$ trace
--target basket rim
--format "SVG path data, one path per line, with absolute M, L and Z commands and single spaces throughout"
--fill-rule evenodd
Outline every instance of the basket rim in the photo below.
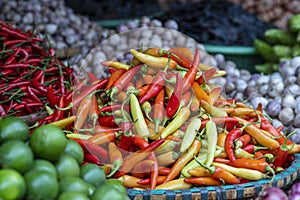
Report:
M 201 187 L 194 187 L 189 189 L 179 190 L 166 190 L 162 189 L 158 190 L 147 190 L 127 189 L 127 194 L 135 196 L 138 195 L 166 195 L 173 196 L 177 194 L 185 195 L 186 194 L 193 195 L 191 194 L 201 193 L 201 198 L 202 200 L 202 195 L 207 196 L 211 192 L 216 192 L 218 196 L 222 196 L 226 195 L 226 191 L 235 190 L 236 192 L 236 199 L 242 198 L 244 194 L 244 189 L 253 189 L 256 193 L 252 195 L 257 195 L 262 189 L 268 186 L 272 186 L 279 187 L 283 188 L 294 182 L 296 179 L 300 177 L 300 154 L 295 154 L 295 159 L 291 166 L 282 172 L 278 173 L 275 177 L 272 183 L 267 182 L 271 179 L 263 179 L 256 181 L 252 181 L 247 183 L 232 185 L 215 186 Z M 281 183 L 284 186 L 280 186 Z
M 233 55 L 258 55 L 254 47 L 252 46 L 246 47 L 248 46 L 225 46 L 217 45 L 207 44 L 203 44 L 204 47 L 207 52 L 212 53 L 230 54 Z

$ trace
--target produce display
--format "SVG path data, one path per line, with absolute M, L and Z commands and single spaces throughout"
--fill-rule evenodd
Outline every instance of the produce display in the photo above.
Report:
M 103 28 L 92 22 L 86 17 L 75 14 L 73 10 L 65 5 L 65 1 L 60 0 L 56 1 L 40 0 L 42 1 L 32 0 L 27 1 L 19 0 L 4 0 L 0 2 L 0 20 L 13 23 L 19 27 L 22 31 L 35 30 L 41 38 L 47 38 L 51 44 L 51 47 L 61 50 L 72 48 L 80 48 L 80 54 L 72 57 L 69 61 L 70 63 L 75 64 L 100 42 L 110 34 L 110 31 Z
M 0 120 L 0 198 L 5 200 L 20 199 L 50 199 L 66 200 L 69 199 L 81 199 L 86 200 L 113 199 L 117 200 L 124 199 L 129 199 L 126 193 L 126 189 L 119 180 L 115 179 L 108 180 L 103 169 L 99 165 L 88 163 L 83 163 L 84 152 L 79 144 L 75 141 L 66 139 L 65 135 L 61 129 L 54 125 L 49 125 L 41 126 L 30 133 L 28 125 L 22 120 L 16 117 L 5 117 Z
M 276 26 L 261 21 L 254 15 L 249 13 L 240 6 L 229 1 L 222 1 L 222 3 L 218 0 L 210 0 L 184 4 L 178 3 L 170 3 L 170 11 L 157 18 L 164 20 L 173 19 L 179 23 L 179 30 L 183 33 L 191 37 L 197 41 L 204 44 L 208 44 L 236 46 L 252 46 L 254 38 L 262 39 L 264 31 Z
M 260 64 L 255 66 L 256 71 L 266 73 L 264 74 L 269 74 L 273 72 L 278 71 L 278 62 L 285 60 L 289 60 L 293 57 L 300 56 L 300 25 L 299 27 L 300 19 L 300 14 L 293 16 L 289 21 L 288 26 L 288 30 L 276 29 L 270 29 L 265 31 L 264 36 L 264 40 L 256 39 L 254 41 L 254 46 L 257 52 L 266 62 L 265 64 Z
M 224 88 L 227 98 L 236 98 L 240 101 L 246 101 L 245 103 L 254 107 L 255 108 L 260 103 L 262 103 L 263 109 L 273 120 L 272 124 L 276 127 L 283 126 L 290 132 L 295 131 L 298 133 L 291 136 L 291 140 L 298 143 L 300 142 L 299 134 L 300 129 L 299 124 L 299 105 L 300 101 L 299 94 L 299 89 L 300 85 L 299 78 L 299 69 L 300 61 L 298 56 L 289 61 L 285 61 L 280 64 L 277 64 L 280 71 L 269 75 L 259 74 L 258 73 L 252 74 L 247 70 L 243 69 L 238 69 L 235 63 L 225 60 L 223 55 L 218 54 L 215 57 L 218 63 L 216 68 L 227 71 L 226 76 L 218 78 L 212 81 L 217 85 Z
M 54 49 L 46 50 L 44 46 L 46 41 L 34 35 L 31 31 L 23 32 L 20 29 L 14 28 L 10 25 L 0 22 L 0 32 L 1 38 L 0 42 L 1 60 L 0 68 L 1 72 L 0 88 L 0 117 L 3 117 L 7 115 L 23 116 L 32 114 L 31 118 L 36 118 L 35 113 L 46 111 L 45 105 L 54 109 L 58 101 L 65 103 L 66 99 L 75 80 L 73 72 L 74 70 L 68 67 L 56 58 Z M 58 109 L 53 116 L 55 121 L 61 118 L 58 114 Z M 68 96 L 70 101 L 72 96 Z M 39 122 L 43 125 L 43 121 Z
M 294 158 L 293 154 L 299 152 L 299 145 L 292 142 L 289 138 L 293 133 L 281 133 L 282 127 L 276 128 L 272 126 L 267 117 L 261 111 L 260 104 L 256 110 L 233 99 L 226 99 L 220 96 L 221 88 L 208 83 L 212 79 L 222 75 L 223 71 L 200 63 L 199 49 L 194 55 L 187 48 L 177 47 L 166 50 L 155 48 L 149 48 L 142 52 L 133 49 L 129 51 L 134 57 L 131 66 L 115 61 L 106 61 L 103 65 L 109 66 L 111 75 L 100 82 L 106 84 L 97 91 L 91 89 L 95 86 L 91 85 L 83 91 L 89 90 L 90 94 L 83 99 L 74 113 L 76 117 L 74 126 L 79 134 L 67 134 L 68 138 L 76 139 L 86 150 L 85 161 L 99 164 L 105 167 L 109 177 L 121 178 L 126 188 L 155 189 L 186 189 L 195 186 L 213 186 L 225 184 L 236 184 L 273 177 L 291 164 Z M 199 68 L 203 73 L 199 74 Z M 93 115 L 89 113 L 99 113 Z
M 257 200 L 280 199 L 299 199 L 299 185 L 300 119 L 300 57 L 299 53 L 300 17 L 296 1 L 277 0 L 273 2 L 264 0 L 253 6 L 253 1 L 181 1 L 119 1 L 119 7 L 112 1 L 97 2 L 93 0 L 85 1 L 41 1 L 31 0 L 25 3 L 18 0 L 8 1 L 0 1 L 0 199 L 6 200 L 17 199 L 102 199 L 177 198 L 181 196 L 185 199 L 194 198 L 232 198 L 241 199 L 250 197 Z M 254 67 L 258 73 L 253 73 L 238 66 L 221 54 L 209 55 L 201 44 L 211 44 L 225 46 L 254 46 L 266 63 Z M 122 19 L 131 6 L 130 17 L 135 17 L 113 29 L 104 29 L 88 19 Z M 81 49 L 72 58 L 60 57 L 61 50 L 72 47 Z M 158 4 L 164 8 L 164 13 L 157 18 L 151 16 L 137 17 L 150 12 L 159 11 Z M 86 10 L 86 5 L 105 6 L 92 11 Z M 249 14 L 261 12 L 261 2 L 265 7 L 265 16 Z M 282 30 L 283 21 L 288 22 Z M 76 13 L 88 15 L 84 17 Z

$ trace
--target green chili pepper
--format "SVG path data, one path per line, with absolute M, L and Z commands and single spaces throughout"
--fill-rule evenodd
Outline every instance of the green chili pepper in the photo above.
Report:
M 183 138 L 180 148 L 180 152 L 184 152 L 190 147 L 194 140 L 201 125 L 201 120 L 198 118 L 194 118 L 190 123 L 188 126 Z
M 139 102 L 137 98 L 134 94 L 130 94 L 130 106 L 133 119 L 134 122 L 135 120 L 135 124 L 136 130 L 138 135 L 145 138 L 147 141 L 149 136 L 149 131 L 143 115 L 143 113 L 140 106 Z

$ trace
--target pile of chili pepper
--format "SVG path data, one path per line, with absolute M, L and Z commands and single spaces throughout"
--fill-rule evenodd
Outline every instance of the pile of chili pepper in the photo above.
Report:
M 40 121 L 41 124 L 45 123 L 47 119 L 49 122 L 58 120 L 64 117 L 56 107 L 64 107 L 62 103 L 66 104 L 68 95 L 75 80 L 72 68 L 68 67 L 56 58 L 54 49 L 48 49 L 44 48 L 46 41 L 35 36 L 35 35 L 31 30 L 24 32 L 17 28 L 14 28 L 12 24 L 7 24 L 0 21 L 0 118 L 8 115 L 22 116 L 33 115 L 46 110 L 47 105 L 55 113 Z
M 74 128 L 72 133 L 67 134 L 68 138 L 76 140 L 82 147 L 85 153 L 85 162 L 95 163 L 103 167 L 108 177 L 112 177 L 120 179 L 126 187 L 144 189 L 186 189 L 195 186 L 215 186 L 225 184 L 238 184 L 268 178 L 271 182 L 275 175 L 287 168 L 294 158 L 293 154 L 298 153 L 300 149 L 298 144 L 293 143 L 289 138 L 293 133 L 288 134 L 282 132 L 282 127 L 276 128 L 271 124 L 270 119 L 263 113 L 261 105 L 254 109 L 235 99 L 227 99 L 221 96 L 221 88 L 210 83 L 210 79 L 224 75 L 224 71 L 219 71 L 200 62 L 200 51 L 196 50 L 194 55 L 189 49 L 182 47 L 175 47 L 168 50 L 157 48 L 149 48 L 143 51 L 130 50 L 134 57 L 130 64 L 109 61 L 101 63 L 109 68 L 110 76 L 100 81 L 96 79 L 73 99 Z

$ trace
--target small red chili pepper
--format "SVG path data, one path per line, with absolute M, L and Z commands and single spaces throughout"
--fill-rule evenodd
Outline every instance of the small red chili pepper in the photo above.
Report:
M 201 50 L 197 49 L 195 54 L 194 57 L 191 68 L 189 69 L 187 73 L 184 77 L 183 82 L 183 87 L 182 85 L 183 91 L 184 93 L 189 90 L 192 86 L 194 82 L 199 68 L 200 60 L 200 51 Z
M 234 161 L 236 159 L 234 153 L 234 140 L 241 136 L 242 132 L 242 130 L 238 128 L 234 128 L 236 129 L 231 130 L 226 137 L 225 142 L 225 149 L 224 149 L 230 161 Z
M 138 65 L 128 70 L 120 76 L 119 77 L 113 84 L 110 90 L 110 97 L 111 97 L 115 96 L 113 95 L 119 92 L 130 82 L 134 75 L 138 72 L 141 67 L 141 65 Z
M 242 149 L 249 153 L 252 153 L 250 154 L 257 152 L 255 151 L 263 150 L 267 150 L 268 148 L 269 147 L 256 146 L 253 144 L 247 144 L 246 146 L 242 147 Z
M 89 162 L 87 163 L 92 163 L 96 164 L 100 166 L 103 166 L 104 164 L 98 157 L 88 152 L 85 152 L 84 155 L 84 161 Z
M 183 80 L 180 74 L 178 73 L 176 76 L 176 85 L 174 90 L 170 98 L 166 107 L 166 114 L 168 118 L 172 118 L 174 116 L 178 109 L 180 105 L 180 102 L 182 98 L 183 86 Z
M 46 93 L 47 99 L 48 101 L 50 106 L 53 108 L 54 108 L 58 101 L 59 97 L 55 96 L 53 90 L 53 85 L 49 85 L 47 91 L 47 95 Z
M 3 117 L 7 115 L 5 110 L 1 104 L 0 106 L 0 117 Z
M 6 59 L 6 65 L 8 65 L 12 63 L 14 61 L 15 61 L 16 58 L 20 51 L 20 48 L 16 48 L 15 47 L 14 52 L 11 56 Z
M 74 97 L 72 101 L 73 107 L 77 107 L 80 103 L 84 97 L 97 90 L 102 89 L 105 87 L 108 81 L 108 78 L 100 80 L 95 83 L 91 85 L 83 91 L 78 96 Z
M 139 184 L 146 185 L 150 185 L 151 183 L 151 178 L 144 178 L 146 179 L 142 179 L 137 182 Z M 166 177 L 165 175 L 163 176 L 158 176 L 157 179 L 157 185 L 159 185 L 163 183 L 165 181 Z
M 282 167 L 283 165 L 286 161 L 288 154 L 288 150 L 289 152 L 290 148 L 287 143 L 288 140 L 290 136 L 291 136 L 297 132 L 293 132 L 291 133 L 287 136 L 284 139 L 284 141 L 277 150 L 277 151 L 274 162 L 273 163 L 274 166 L 277 167 Z
M 221 125 L 227 126 L 227 124 L 234 124 L 234 125 L 238 124 L 238 120 L 232 117 L 213 117 L 212 119 L 216 124 L 220 126 Z M 208 119 L 203 119 L 205 120 L 201 120 L 201 128 L 199 129 L 203 129 L 206 125 L 206 123 L 210 120 Z
M 132 141 L 134 145 L 140 149 L 144 149 L 150 144 L 145 140 L 146 139 L 142 137 L 135 134 L 134 136 L 133 134 L 133 139 Z
M 160 139 L 155 141 L 154 141 L 151 143 L 144 149 L 139 150 L 133 153 L 127 155 L 124 159 L 124 161 L 123 165 L 120 169 L 115 175 L 116 177 L 120 177 L 126 174 L 138 163 L 144 159 L 153 151 L 163 143 L 164 143 L 165 139 Z
M 118 147 L 123 150 L 123 154 L 125 154 L 126 156 L 127 152 L 131 151 L 130 150 L 130 147 L 134 145 L 132 145 L 133 135 L 131 131 L 127 131 L 129 132 L 123 132 L 123 134 L 121 134 L 120 139 L 120 143 L 119 141 Z
M 235 142 L 235 147 L 237 148 L 241 147 L 242 148 L 246 146 L 252 139 L 250 135 L 248 134 L 243 134 L 243 135 L 239 137 L 236 139 L 235 138 L 234 144 Z
M 54 114 L 53 119 L 53 121 L 58 121 L 63 119 L 64 115 L 65 112 L 63 108 L 65 107 L 65 102 L 64 104 L 65 100 L 63 95 L 61 98 L 60 96 L 57 106 L 58 107 L 53 114 Z
M 104 148 L 93 143 L 87 140 L 76 140 L 78 139 L 74 140 L 83 148 L 88 152 L 96 156 L 102 163 L 106 163 L 109 162 L 109 155 L 108 151 Z
M 30 96 L 36 101 L 34 102 L 42 103 L 40 99 L 35 95 L 30 86 L 27 87 L 27 91 L 28 91 Z
M 261 120 L 260 127 L 262 130 L 268 131 L 271 135 L 275 137 L 279 137 L 282 136 L 277 130 L 268 120 L 261 116 Z
M 12 37 L 18 38 L 21 39 L 28 40 L 29 38 L 26 34 L 19 32 L 15 29 L 10 28 L 6 27 L 3 27 L 2 25 L 1 30 L 2 31 L 5 33 L 7 33 Z
M 114 127 L 118 126 L 117 125 L 115 120 L 115 116 L 99 116 L 98 121 L 101 126 Z
M 139 100 L 140 104 L 141 104 L 158 95 L 161 90 L 163 89 L 165 82 L 166 76 L 167 76 L 165 72 L 163 71 L 161 71 L 156 74 L 156 75 L 145 94 L 145 95 L 139 97 Z

